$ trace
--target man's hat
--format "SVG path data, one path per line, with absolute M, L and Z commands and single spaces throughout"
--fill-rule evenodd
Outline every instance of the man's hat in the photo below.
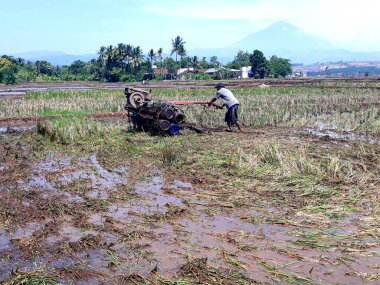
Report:
M 220 88 L 218 87 L 223 88 L 226 86 L 222 83 L 217 83 L 215 87 L 216 88 Z

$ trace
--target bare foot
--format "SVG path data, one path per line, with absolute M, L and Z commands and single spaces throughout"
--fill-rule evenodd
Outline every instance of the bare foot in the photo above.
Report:
M 235 124 L 237 125 L 239 131 L 242 132 L 243 132 L 243 130 L 240 123 Z

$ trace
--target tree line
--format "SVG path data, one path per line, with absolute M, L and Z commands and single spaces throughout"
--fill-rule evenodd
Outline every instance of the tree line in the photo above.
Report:
M 291 65 L 289 60 L 274 56 L 267 60 L 261 51 L 255 49 L 253 53 L 239 51 L 232 61 L 223 67 L 216 56 L 211 56 L 208 61 L 206 57 L 188 56 L 185 46 L 186 43 L 182 37 L 178 36 L 171 40 L 172 48 L 169 56 L 165 56 L 162 47 L 156 50 L 150 49 L 146 55 L 140 46 L 134 46 L 130 44 L 120 43 L 116 45 L 102 46 L 98 52 L 98 57 L 87 62 L 77 60 L 70 65 L 56 66 L 45 60 L 39 60 L 34 62 L 5 55 L 0 58 L 0 83 L 11 84 L 25 82 L 54 81 L 89 81 L 126 82 L 141 81 L 148 75 L 150 79 L 160 80 L 174 78 L 178 68 L 192 68 L 196 70 L 201 70 L 212 68 L 219 70 L 213 76 L 200 72 L 194 75 L 196 79 L 218 79 L 222 74 L 230 69 L 239 69 L 244 66 L 251 66 L 250 76 L 256 78 L 275 77 L 284 77 L 291 73 Z M 153 67 L 167 70 L 168 74 L 153 75 Z

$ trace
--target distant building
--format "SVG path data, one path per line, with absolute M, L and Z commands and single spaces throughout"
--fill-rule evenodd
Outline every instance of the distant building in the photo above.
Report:
M 194 68 L 180 68 L 179 70 L 178 68 L 176 75 L 178 79 L 184 79 L 185 75 L 190 73 L 194 73 Z
M 169 73 L 167 69 L 159 68 L 155 66 L 152 67 L 153 72 L 149 73 L 145 73 L 143 77 L 143 80 L 151 80 L 155 79 L 158 75 L 163 76 L 164 79 L 169 79 L 170 77 Z
M 216 73 L 218 69 L 214 68 L 210 68 L 208 69 L 207 69 L 203 72 L 210 75 L 212 75 Z
M 153 68 L 153 71 L 154 75 L 167 75 L 169 73 L 167 69 L 159 68 L 155 67 L 157 68 Z
M 241 77 L 241 70 L 239 69 L 229 69 L 222 67 L 218 67 L 220 68 L 210 68 L 204 71 L 204 73 L 211 75 L 215 75 L 219 77 L 220 77 L 220 79 L 230 78 L 234 78 L 236 79 Z
M 289 77 L 296 78 L 307 77 L 306 74 L 301 71 L 297 72 L 293 72 L 291 76 Z
M 250 77 L 249 74 L 251 71 L 251 66 L 245 66 L 247 67 L 243 67 L 239 70 L 241 70 L 241 79 L 245 79 Z

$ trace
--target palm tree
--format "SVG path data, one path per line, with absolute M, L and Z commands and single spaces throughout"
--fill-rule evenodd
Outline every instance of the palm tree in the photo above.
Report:
M 139 46 L 132 48 L 131 57 L 131 62 L 134 69 L 135 73 L 137 73 L 138 67 L 144 62 L 144 58 L 142 48 L 141 50 L 140 46 Z
M 185 47 L 184 49 L 184 45 L 180 45 L 177 52 L 180 57 L 181 63 L 183 58 L 185 56 L 186 56 L 187 53 Z
M 99 57 L 99 58 L 102 62 L 103 60 L 104 62 L 105 56 L 106 47 L 102 46 L 101 45 L 99 52 L 98 51 Z
M 151 71 L 153 74 L 153 61 L 156 57 L 156 54 L 153 49 L 151 49 L 148 54 L 148 57 L 150 61 Z
M 126 57 L 126 44 L 122 43 L 119 43 L 116 49 L 117 57 L 117 61 L 120 66 L 124 68 L 125 68 L 125 65 L 124 60 Z
M 157 55 L 160 61 L 160 65 L 161 65 L 160 67 L 162 68 L 162 58 L 163 49 L 161 48 L 159 48 L 157 52 Z
M 131 45 L 127 44 L 119 43 L 117 47 L 117 60 L 121 67 L 122 67 L 127 71 L 128 68 L 130 63 L 132 50 L 133 48 Z
M 201 63 L 200 64 L 202 68 L 207 68 L 208 67 L 208 63 L 207 62 L 206 57 L 202 57 Z
M 157 58 L 156 57 L 156 54 L 153 49 L 151 49 L 148 54 L 148 56 L 150 60 L 151 65 L 153 65 L 153 59 Z
M 122 43 L 120 43 L 118 44 L 116 49 L 117 49 L 118 56 L 121 58 L 123 57 L 125 52 L 126 44 Z
M 130 72 L 130 63 L 132 58 L 132 54 L 133 46 L 129 44 L 128 43 L 125 47 L 125 56 L 123 60 L 126 61 L 126 71 L 129 72 Z
M 179 51 L 181 47 L 181 45 L 184 50 L 184 45 L 186 42 L 179 36 L 178 36 L 173 39 L 172 40 L 172 45 L 171 56 L 174 52 L 176 55 L 176 62 L 178 62 L 177 58 L 177 54 L 179 54 Z
M 45 74 L 50 76 L 52 75 L 54 70 L 54 66 L 52 66 L 49 62 L 45 60 L 40 60 L 42 61 L 37 60 L 35 63 L 35 65 L 37 73 L 41 74 Z
M 17 57 L 17 63 L 22 66 L 25 65 L 25 59 L 19 57 L 18 59 Z
M 198 67 L 199 67 L 199 61 L 197 56 L 193 56 L 195 57 L 192 57 L 191 64 L 192 62 L 192 68 L 193 66 L 194 70 Z
M 111 45 L 105 49 L 105 56 L 106 66 L 110 68 L 110 69 L 116 66 L 117 64 L 117 59 L 118 49 Z

